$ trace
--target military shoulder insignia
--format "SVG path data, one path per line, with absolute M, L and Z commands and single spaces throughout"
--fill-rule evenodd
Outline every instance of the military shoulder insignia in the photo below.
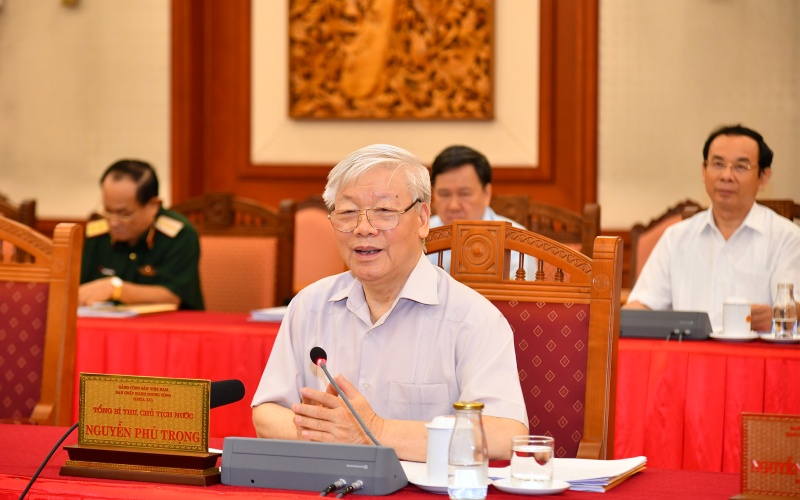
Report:
M 155 226 L 157 230 L 170 237 L 173 238 L 181 231 L 184 226 L 184 223 L 171 217 L 164 215 L 160 215 L 155 222 Z
M 87 222 L 85 226 L 85 237 L 90 238 L 109 233 L 109 227 L 108 220 L 104 218 L 93 220 Z

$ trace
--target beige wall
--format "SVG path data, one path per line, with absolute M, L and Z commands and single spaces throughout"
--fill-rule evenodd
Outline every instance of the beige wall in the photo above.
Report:
M 0 191 L 16 202 L 24 198 L 37 198 L 39 217 L 83 217 L 92 210 L 99 198 L 98 179 L 104 168 L 120 157 L 137 157 L 151 162 L 160 174 L 162 194 L 170 194 L 169 154 L 169 2 L 162 0 L 83 0 L 74 8 L 63 7 L 59 0 L 4 0 L 0 9 Z
M 600 32 L 599 193 L 604 228 L 626 228 L 638 221 L 645 222 L 688 196 L 706 205 L 710 203 L 701 182 L 702 147 L 710 131 L 720 125 L 740 122 L 759 131 L 775 153 L 772 181 L 761 196 L 800 198 L 800 0 L 601 0 Z
M 708 132 L 717 125 L 738 120 L 761 131 L 776 152 L 773 180 L 764 196 L 800 198 L 800 38 L 800 1 L 790 0 L 601 0 L 599 198 L 603 206 L 603 228 L 626 228 L 638 221 L 645 221 L 687 195 L 707 203 L 700 181 L 701 146 Z M 169 195 L 169 3 L 165 0 L 82 0 L 77 8 L 65 8 L 56 0 L 4 0 L 0 9 L 0 190 L 16 200 L 37 197 L 41 217 L 83 217 L 98 201 L 97 178 L 104 167 L 121 156 L 136 156 L 151 161 L 161 173 L 163 195 Z M 351 137 L 346 150 L 373 141 L 397 142 L 429 161 L 440 145 L 458 141 L 477 144 L 498 164 L 520 164 L 539 155 L 528 133 L 513 132 L 517 126 L 530 127 L 531 116 L 514 102 L 534 99 L 513 86 L 536 77 L 535 68 L 512 69 L 532 51 L 530 25 L 511 30 L 504 27 L 520 17 L 512 14 L 537 4 L 530 0 L 505 0 L 497 5 L 498 122 L 478 124 L 474 131 L 438 126 L 444 136 L 407 136 L 417 127 L 411 123 L 384 133 L 347 125 L 343 135 L 320 142 L 295 135 L 298 162 L 342 157 L 340 138 Z M 265 113 L 285 115 L 283 80 L 275 79 L 276 99 L 254 92 L 254 159 L 273 161 L 275 139 L 287 131 L 266 119 Z M 264 82 L 263 68 L 282 60 L 284 52 L 266 53 L 254 51 L 254 76 Z M 255 13 L 278 9 L 284 2 L 254 0 Z M 504 138 L 481 139 L 489 128 L 509 129 Z M 256 48 L 272 35 L 259 29 L 254 40 Z M 270 15 L 275 23 L 284 23 L 282 15 Z M 256 14 L 254 24 L 271 22 Z

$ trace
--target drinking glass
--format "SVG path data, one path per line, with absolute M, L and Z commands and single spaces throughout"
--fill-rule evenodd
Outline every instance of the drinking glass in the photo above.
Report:
M 510 467 L 512 482 L 517 483 L 523 483 L 531 482 L 546 486 L 552 483 L 553 475 L 554 438 L 547 436 L 531 436 L 516 436 L 512 438 L 512 454 Z

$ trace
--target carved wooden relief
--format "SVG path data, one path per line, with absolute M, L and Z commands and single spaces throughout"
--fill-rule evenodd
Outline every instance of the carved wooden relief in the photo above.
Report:
M 448 2 L 433 0 L 340 0 L 324 2 L 309 0 L 290 0 L 289 27 L 289 113 L 292 118 L 427 119 L 491 119 L 493 115 L 492 83 L 493 63 L 493 0 L 459 0 Z

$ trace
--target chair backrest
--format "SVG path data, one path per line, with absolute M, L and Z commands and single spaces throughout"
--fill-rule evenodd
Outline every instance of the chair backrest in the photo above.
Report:
M 32 228 L 36 229 L 36 201 L 33 199 L 24 200 L 17 206 L 13 205 L 7 197 L 0 193 L 0 216 L 2 216 L 21 223 Z M 5 245 L 0 248 L 0 255 L 6 259 L 12 259 L 18 262 L 24 262 L 29 261 L 30 256 L 24 252 L 14 248 L 10 245 Z
M 535 233 L 565 244 L 591 257 L 594 241 L 600 230 L 600 206 L 593 203 L 584 204 L 583 213 L 578 213 L 562 207 L 534 202 L 526 195 L 497 195 L 492 197 L 490 204 L 494 211 L 498 214 L 516 221 Z
M 3 371 L 0 380 L 0 420 L 5 421 L 65 426 L 72 424 L 72 414 L 78 297 L 83 236 L 82 228 L 79 224 L 63 223 L 56 225 L 52 240 L 23 224 L 0 216 L 0 240 L 26 252 L 31 257 L 28 262 L 0 260 L 0 363 Z
M 200 264 L 200 277 L 206 309 L 212 311 L 235 312 L 246 312 L 256 309 L 281 305 L 292 296 L 293 270 L 294 222 L 293 203 L 284 201 L 276 211 L 253 200 L 237 197 L 229 193 L 208 193 L 174 205 L 171 209 L 186 216 L 198 231 L 201 249 Z
M 328 211 L 321 195 L 313 195 L 295 204 L 294 278 L 293 285 L 294 293 L 322 278 L 340 273 L 347 269 L 338 251 L 334 231 L 327 217 Z
M 622 262 L 622 243 L 619 237 L 597 237 L 594 244 L 593 259 L 565 245 L 532 232 L 513 228 L 508 222 L 464 221 L 432 229 L 426 239 L 426 250 L 429 254 L 451 249 L 451 275 L 491 300 L 507 318 L 514 333 L 517 364 L 528 414 L 531 435 L 552 435 L 555 439 L 557 456 L 602 459 L 613 458 L 613 436 Z M 509 280 L 509 258 L 512 251 L 537 258 L 536 281 Z M 555 269 L 553 276 L 545 276 L 545 263 Z
M 800 219 L 800 205 L 791 199 L 757 199 L 757 203 L 770 208 L 777 213 L 791 220 Z
M 646 226 L 638 222 L 631 230 L 630 267 L 630 285 L 633 286 L 647 259 L 661 236 L 668 227 L 703 209 L 701 205 L 693 200 L 687 199 L 667 209 L 664 213 L 653 219 Z

